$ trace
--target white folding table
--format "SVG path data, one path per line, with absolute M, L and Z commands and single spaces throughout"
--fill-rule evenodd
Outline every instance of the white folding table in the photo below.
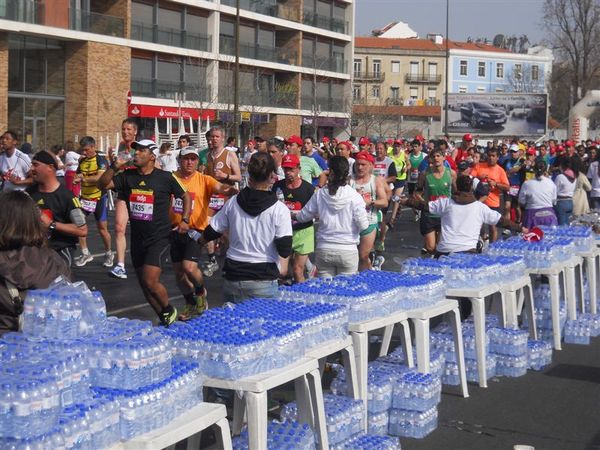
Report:
M 232 445 L 226 409 L 224 405 L 208 403 L 203 402 L 181 415 L 165 426 L 161 428 L 113 446 L 110 450 L 157 450 L 169 448 L 175 448 L 175 444 L 182 440 L 187 439 L 187 450 L 196 450 L 200 448 L 200 441 L 201 431 L 213 425 L 217 426 L 220 432 L 216 433 L 218 449 L 231 450 Z
M 587 251 L 578 253 L 583 259 L 588 282 L 588 288 L 590 296 L 590 311 L 593 315 L 597 313 L 598 283 L 600 280 L 600 248 L 595 245 Z
M 318 360 L 313 357 L 304 356 L 291 364 L 281 368 L 235 380 L 229 380 L 207 377 L 203 381 L 204 386 L 235 391 L 234 400 L 234 410 L 233 433 L 238 434 L 241 429 L 245 409 L 248 423 L 249 449 L 254 450 L 263 450 L 267 448 L 267 391 L 299 378 L 301 382 L 295 383 L 298 409 L 298 420 L 313 426 L 318 437 L 320 449 L 328 449 L 328 443 L 327 430 L 325 418 L 323 395 Z
M 500 293 L 502 297 L 503 315 L 503 326 L 511 328 L 518 328 L 518 315 L 527 299 L 528 311 L 529 329 L 532 339 L 537 340 L 537 330 L 535 320 L 535 302 L 533 292 L 531 279 L 529 275 L 525 275 L 514 281 L 503 282 L 500 286 Z

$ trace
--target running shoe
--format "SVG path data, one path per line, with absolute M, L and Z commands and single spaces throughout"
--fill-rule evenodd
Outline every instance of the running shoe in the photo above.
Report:
M 108 268 L 113 266 L 114 262 L 114 254 L 110 251 L 109 251 L 105 253 L 104 259 L 103 266 Z
M 120 265 L 117 264 L 109 273 L 113 276 L 117 278 L 123 279 L 127 279 L 127 274 L 125 268 Z
M 202 271 L 204 276 L 209 277 L 211 277 L 219 268 L 218 262 L 215 260 L 211 261 L 209 260 L 207 264 L 203 267 Z
M 93 260 L 93 256 L 89 253 L 82 253 L 82 254 L 75 258 L 74 261 L 74 265 L 78 267 L 82 267 Z
M 166 312 L 165 313 L 161 313 L 160 316 L 161 325 L 165 327 L 169 327 L 172 324 L 177 320 L 178 314 L 176 307 L 172 307 L 172 309 L 170 313 Z
M 375 245 L 375 250 L 378 252 L 384 252 L 385 250 L 385 245 L 383 241 L 377 241 Z
M 378 255 L 375 259 L 373 263 L 373 270 L 380 271 L 382 268 L 383 263 L 385 262 L 385 258 L 381 255 Z
M 203 294 L 204 295 L 194 296 L 195 304 L 187 304 L 186 302 L 183 312 L 179 316 L 179 321 L 187 321 L 196 317 L 200 315 L 208 309 L 208 303 L 206 297 L 206 289 Z

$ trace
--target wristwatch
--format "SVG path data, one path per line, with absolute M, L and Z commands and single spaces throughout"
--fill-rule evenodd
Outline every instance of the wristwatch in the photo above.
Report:
M 55 231 L 56 227 L 56 223 L 54 220 L 53 223 L 52 221 L 48 227 L 48 231 L 51 232 Z
M 189 225 L 189 218 L 182 218 L 181 221 L 184 222 Z

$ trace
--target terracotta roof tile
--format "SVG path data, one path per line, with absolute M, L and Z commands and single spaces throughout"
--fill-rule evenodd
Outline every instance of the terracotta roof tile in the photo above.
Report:
M 441 44 L 435 44 L 431 39 L 406 38 L 402 39 L 398 38 L 364 37 L 355 37 L 355 48 L 371 48 L 412 50 L 445 51 L 445 41 Z M 449 49 L 460 49 L 478 51 L 483 51 L 503 53 L 513 53 L 509 50 L 486 44 L 471 43 L 463 42 L 449 41 Z

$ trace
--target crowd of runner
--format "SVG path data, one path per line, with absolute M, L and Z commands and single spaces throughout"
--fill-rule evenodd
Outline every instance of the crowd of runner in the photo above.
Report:
M 227 138 L 224 128 L 215 125 L 206 134 L 208 149 L 193 148 L 191 136 L 181 135 L 176 146 L 141 138 L 136 121 L 128 118 L 122 122 L 120 147 L 101 155 L 93 136 L 82 137 L 77 146 L 56 146 L 29 156 L 18 149 L 18 135 L 8 130 L 0 140 L 1 191 L 24 191 L 36 202 L 49 245 L 70 265 L 82 267 L 94 260 L 86 237 L 96 229 L 101 238 L 104 265 L 115 278 L 125 279 L 126 229 L 129 222 L 131 262 L 144 295 L 164 325 L 195 317 L 208 308 L 204 276 L 213 276 L 219 267 L 216 255 L 221 250 L 226 255 L 222 269 L 224 301 L 239 301 L 253 296 L 274 297 L 280 284 L 380 268 L 385 260 L 385 244 L 403 208 L 410 209 L 423 237 L 422 254 L 435 256 L 456 252 L 478 252 L 502 233 L 525 232 L 537 225 L 567 224 L 570 217 L 600 207 L 600 167 L 597 142 L 549 141 L 534 143 L 516 138 L 490 141 L 481 146 L 469 133 L 456 145 L 446 136 L 440 139 L 387 139 L 374 142 L 365 137 L 343 141 L 327 137 L 316 143 L 310 135 L 251 139 L 238 148 L 234 138 Z M 183 312 L 171 306 L 160 276 L 167 253 L 185 303 Z M 108 230 L 108 210 L 114 205 L 114 230 Z M 89 214 L 94 216 L 96 228 L 88 227 Z M 202 251 L 207 253 L 206 263 L 200 265 Z

